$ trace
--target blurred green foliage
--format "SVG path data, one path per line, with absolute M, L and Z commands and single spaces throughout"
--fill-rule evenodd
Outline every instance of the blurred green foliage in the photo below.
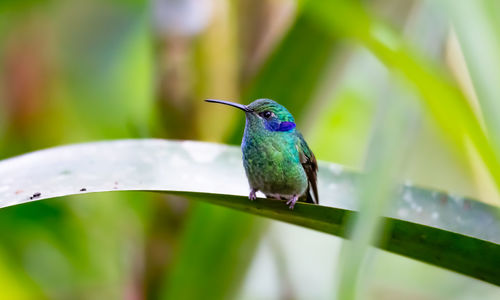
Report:
M 486 202 L 499 204 L 497 193 L 500 180 L 499 151 L 494 138 L 500 130 L 494 116 L 499 113 L 494 96 L 498 88 L 499 40 L 497 36 L 499 7 L 494 0 L 481 0 L 467 5 L 449 1 L 408 1 L 403 5 L 394 0 L 378 1 L 298 1 L 282 0 L 202 1 L 193 6 L 190 1 L 4 1 L 0 2 L 0 158 L 61 144 L 91 140 L 144 137 L 183 138 L 239 143 L 244 116 L 228 110 L 204 106 L 202 98 L 235 98 L 246 103 L 258 97 L 270 97 L 287 106 L 296 118 L 317 157 L 364 170 L 366 157 L 376 157 L 371 151 L 383 149 L 382 139 L 374 139 L 375 124 L 389 124 L 378 114 L 389 91 L 402 90 L 391 94 L 416 116 L 416 128 L 408 137 L 412 146 L 402 154 L 406 159 L 390 160 L 383 151 L 378 166 L 390 175 L 375 192 L 389 188 L 394 177 L 477 197 Z M 10 299 L 70 298 L 95 299 L 163 297 L 170 298 L 206 296 L 256 298 L 260 293 L 239 294 L 241 287 L 255 280 L 245 274 L 261 258 L 255 251 L 267 225 L 257 218 L 206 204 L 195 204 L 179 198 L 135 193 L 78 196 L 70 201 L 53 200 L 4 209 L 0 213 L 0 278 L 3 296 Z M 498 298 L 499 289 L 430 268 L 416 267 L 398 257 L 373 257 L 374 264 L 359 264 L 368 279 L 358 288 L 373 291 L 374 299 L 400 298 L 407 294 L 426 299 L 438 298 L 465 299 L 472 295 L 450 293 L 455 288 L 470 287 L 478 298 Z M 428 33 L 426 25 L 452 23 L 443 29 L 444 35 Z M 278 294 L 305 298 L 299 286 Z M 440 279 L 437 287 L 429 279 L 415 289 L 414 277 Z M 384 283 L 386 273 L 407 274 Z M 376 220 L 378 210 L 368 208 L 368 216 Z M 375 267 L 385 260 L 391 271 Z M 326 299 L 338 292 L 330 291 L 317 296 Z M 459 43 L 448 43 L 455 30 Z M 333 266 L 324 266 L 323 272 L 333 272 Z M 430 55 L 429 48 L 438 48 L 437 54 Z M 406 143 L 396 140 L 393 149 Z M 293 239 L 293 232 L 282 238 Z

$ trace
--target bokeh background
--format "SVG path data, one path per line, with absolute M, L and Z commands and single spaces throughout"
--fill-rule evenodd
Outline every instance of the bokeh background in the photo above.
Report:
M 319 1 L 310 8 L 303 1 L 283 0 L 103 0 L 24 0 L 4 0 L 0 2 L 0 159 L 56 145 L 110 139 L 159 137 L 239 144 L 243 128 L 243 114 L 201 101 L 209 97 L 248 103 L 257 98 L 272 98 L 289 108 L 318 160 L 337 162 L 355 170 L 364 170 L 385 142 L 380 133 L 398 136 L 392 147 L 393 158 L 380 164 L 400 181 L 473 197 L 498 206 L 495 152 L 498 133 L 496 94 L 500 86 L 500 4 L 496 1 L 407 0 Z M 340 268 L 342 239 L 214 206 L 167 195 L 136 193 L 104 193 L 41 201 L 0 210 L 0 299 L 330 299 L 336 296 L 345 268 Z M 366 299 L 500 299 L 499 287 L 379 250 L 369 249 L 360 270 L 359 298 Z M 404 135 L 393 130 L 405 127 Z

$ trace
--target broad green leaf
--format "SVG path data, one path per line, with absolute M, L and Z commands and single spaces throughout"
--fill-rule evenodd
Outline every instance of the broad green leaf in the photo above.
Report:
M 246 197 L 248 188 L 241 162 L 240 150 L 236 147 L 198 142 L 145 139 L 141 140 L 121 140 L 65 146 L 39 151 L 6 160 L 0 162 L 0 208 L 37 200 L 86 193 L 117 191 L 145 191 L 166 192 L 201 200 L 250 213 L 302 226 L 335 235 L 346 236 L 345 220 L 356 214 L 356 197 L 360 175 L 335 164 L 320 162 L 319 186 L 321 206 L 299 203 L 292 212 L 280 201 L 261 199 L 251 202 Z M 497 208 L 459 196 L 405 185 L 400 187 L 393 201 L 394 205 L 384 213 L 385 223 L 384 230 L 386 239 L 376 244 L 380 248 L 483 280 L 500 286 L 500 251 L 500 220 Z

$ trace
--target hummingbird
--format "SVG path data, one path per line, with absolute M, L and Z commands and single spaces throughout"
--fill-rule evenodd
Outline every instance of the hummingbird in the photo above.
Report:
M 241 146 L 243 155 L 243 164 L 250 188 L 249 200 L 255 200 L 257 191 L 264 193 L 266 197 L 281 200 L 286 200 L 286 204 L 292 210 L 298 200 L 316 204 L 319 203 L 317 187 L 317 172 L 318 168 L 316 159 L 300 132 L 296 128 L 295 120 L 292 115 L 285 107 L 270 99 L 258 99 L 247 105 L 215 99 L 208 99 L 204 101 L 227 105 L 238 108 L 245 112 L 246 122 Z

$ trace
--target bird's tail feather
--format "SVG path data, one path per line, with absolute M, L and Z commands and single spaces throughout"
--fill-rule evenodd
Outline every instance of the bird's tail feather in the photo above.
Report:
M 310 187 L 311 186 L 308 186 L 305 194 L 306 196 L 305 202 L 308 203 L 317 204 L 317 203 L 311 194 Z

